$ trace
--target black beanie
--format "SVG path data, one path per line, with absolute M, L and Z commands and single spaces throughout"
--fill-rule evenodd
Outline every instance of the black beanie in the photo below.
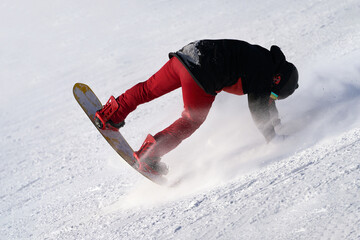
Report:
M 280 82 L 277 84 L 273 84 L 272 92 L 273 92 L 278 95 L 278 98 L 281 99 L 287 98 L 289 96 L 294 93 L 294 92 L 298 87 L 298 72 L 296 68 L 292 63 L 285 61 L 280 67 L 277 76 L 280 76 Z

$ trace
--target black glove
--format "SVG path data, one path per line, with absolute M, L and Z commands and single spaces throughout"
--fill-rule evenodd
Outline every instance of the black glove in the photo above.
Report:
M 278 135 L 278 134 L 270 141 L 273 143 L 281 143 L 285 141 L 286 141 L 286 140 L 288 137 L 288 135 Z

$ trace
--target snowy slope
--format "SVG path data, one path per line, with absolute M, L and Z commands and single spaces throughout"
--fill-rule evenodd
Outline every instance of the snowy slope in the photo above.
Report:
M 0 5 L 0 141 L 0 239 L 360 239 L 360 4 L 358 0 L 311 0 L 197 1 L 144 0 L 100 1 L 19 1 L 1 0 Z M 166 62 L 168 52 L 177 50 L 189 42 L 204 38 L 228 38 L 241 39 L 267 47 L 276 44 L 282 48 L 288 58 L 298 66 L 301 78 L 299 90 L 289 99 L 278 104 L 284 125 L 280 131 L 291 136 L 286 142 L 266 144 L 252 122 L 247 106 L 246 98 L 223 93 L 219 94 L 206 122 L 193 136 L 163 159 L 170 165 L 172 177 L 191 172 L 191 177 L 176 188 L 169 189 L 153 185 L 126 165 L 108 145 L 93 127 L 72 96 L 72 87 L 75 82 L 84 82 L 90 85 L 103 102 L 112 94 L 116 96 L 139 81 L 144 81 Z M 176 91 L 140 107 L 128 117 L 123 133 L 135 149 L 140 146 L 147 133 L 156 133 L 178 118 L 182 109 L 181 91 Z

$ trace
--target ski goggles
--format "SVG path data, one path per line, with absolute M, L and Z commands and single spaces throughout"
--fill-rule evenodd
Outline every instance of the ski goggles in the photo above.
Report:
M 276 100 L 277 100 L 279 96 L 273 92 L 271 92 L 270 97 L 271 99 Z

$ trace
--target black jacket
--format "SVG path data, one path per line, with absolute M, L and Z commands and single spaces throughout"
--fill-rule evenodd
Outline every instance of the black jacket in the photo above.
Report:
M 169 53 L 169 57 L 177 57 L 187 69 L 193 78 L 203 90 L 209 94 L 214 95 L 225 87 L 233 85 L 241 78 L 244 94 L 248 94 L 248 102 L 250 111 L 257 126 L 264 136 L 269 142 L 275 135 L 274 126 L 274 122 L 278 123 L 279 121 L 275 102 L 269 102 L 273 77 L 281 61 L 286 60 L 279 47 L 273 46 L 270 51 L 258 45 L 252 45 L 246 42 L 238 40 L 225 40 L 202 40 L 190 43 L 175 53 Z

